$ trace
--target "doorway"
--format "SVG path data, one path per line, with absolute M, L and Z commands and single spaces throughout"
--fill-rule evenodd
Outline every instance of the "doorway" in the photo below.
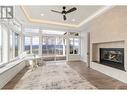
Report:
M 43 36 L 42 39 L 42 55 L 44 59 L 44 61 L 53 61 L 62 60 L 66 60 L 66 38 L 60 36 L 56 36 L 46 35 L 47 36 Z

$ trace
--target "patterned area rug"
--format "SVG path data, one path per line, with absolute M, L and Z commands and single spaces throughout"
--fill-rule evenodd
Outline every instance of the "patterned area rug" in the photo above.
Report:
M 80 75 L 66 64 L 66 62 L 59 63 L 56 62 L 52 63 L 54 62 L 50 63 L 52 64 L 48 63 L 46 65 L 38 67 L 38 68 L 33 71 L 29 71 L 26 73 L 15 87 L 14 89 L 36 89 L 34 90 L 41 89 L 98 89 L 89 82 L 85 79 L 84 78 L 82 79 Z

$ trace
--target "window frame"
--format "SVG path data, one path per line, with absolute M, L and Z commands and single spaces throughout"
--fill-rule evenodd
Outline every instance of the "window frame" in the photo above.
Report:
M 12 50 L 13 54 L 12 54 L 10 49 L 11 48 L 13 48 L 14 49 L 15 40 L 14 39 L 14 33 L 16 33 L 20 36 L 19 37 L 18 39 L 19 40 L 22 38 L 20 37 L 22 33 L 22 31 L 18 31 L 15 27 L 15 26 L 10 25 L 10 21 L 6 20 L 8 21 L 4 21 L 4 23 L 0 23 L 1 27 L 2 37 L 0 37 L 2 42 L 2 43 L 1 42 L 2 46 L 2 53 L 1 51 L 2 55 L 1 59 L 2 59 L 0 63 L 0 67 L 4 65 L 5 64 L 7 64 L 19 58 L 20 54 L 19 56 L 19 52 L 20 52 L 22 48 L 20 48 L 21 44 L 19 41 L 18 42 L 17 46 L 18 44 L 18 56 L 15 57 L 14 54 L 15 54 L 15 50 L 13 52 Z M 7 49 L 6 53 L 8 53 L 4 55 L 4 56 L 6 55 L 6 61 L 4 61 L 5 58 L 3 58 L 3 54 L 4 54 L 4 50 L 3 47 L 4 49 L 6 45 L 6 51 Z M 5 44 L 3 41 L 5 41 L 4 37 L 5 39 L 4 35 L 5 37 L 5 33 L 2 32 L 5 31 L 6 31 L 6 35 L 7 39 L 6 37 L 6 42 Z M 10 42 L 11 44 L 10 39 L 12 40 L 12 46 L 11 46 Z M 14 56 L 12 57 L 10 57 L 10 56 L 11 53 L 11 56 Z M 11 37 L 12 34 L 12 39 Z
M 69 54 L 72 55 L 79 55 L 80 53 L 80 37 L 69 37 Z M 75 39 L 78 39 L 79 41 L 78 46 L 78 50 L 76 54 L 75 53 L 75 48 L 76 50 L 75 46 L 76 48 L 75 43 Z M 72 54 L 71 51 L 71 47 L 70 46 L 72 45 Z M 71 43 L 72 40 L 72 44 Z
M 31 44 L 32 46 L 31 40 L 31 36 L 24 36 L 24 50 L 27 54 L 31 54 Z M 26 41 L 25 43 L 25 37 L 26 37 L 30 38 L 29 47 L 30 45 L 29 49 L 30 48 L 28 53 L 26 52 L 27 50 L 25 48 L 26 43 L 25 45 Z
M 39 53 L 39 43 L 40 45 L 39 40 L 39 36 L 32 36 L 32 42 L 31 40 L 32 44 L 31 42 L 32 46 L 32 54 L 38 55 Z M 33 52 L 34 48 L 33 50 L 33 45 L 34 41 L 33 43 L 34 39 L 33 41 L 34 38 L 38 38 L 38 47 L 37 54 Z
M 1 35 L 0 39 L 1 43 L 0 52 L 0 64 L 2 61 L 2 50 L 3 44 L 2 46 L 3 39 L 2 41 L 3 37 L 2 34 L 3 36 L 2 29 L 2 25 L 0 23 L 0 29 Z
M 28 53 L 27 54 L 32 54 L 39 55 L 39 51 L 40 47 L 39 48 L 40 44 L 40 37 L 38 35 L 34 35 L 30 36 L 26 35 L 24 37 L 24 52 Z M 33 53 L 33 47 L 32 49 L 33 43 L 33 39 L 34 37 L 38 37 L 39 39 L 38 49 L 38 53 L 37 54 Z M 26 52 L 25 48 L 25 37 L 29 37 L 30 39 L 30 52 L 29 53 Z

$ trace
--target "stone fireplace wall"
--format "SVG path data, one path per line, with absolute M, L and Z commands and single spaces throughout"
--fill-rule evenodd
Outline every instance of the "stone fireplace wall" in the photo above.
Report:
M 97 17 L 93 20 L 92 19 L 91 23 L 89 27 L 90 35 L 90 64 L 91 68 L 92 68 L 110 76 L 126 83 L 127 83 L 127 77 L 124 76 L 127 76 L 127 44 L 127 6 L 116 6 L 111 9 Z M 99 61 L 99 48 L 124 48 L 124 63 L 125 69 L 126 71 L 122 71 L 114 68 L 102 65 L 92 61 Z

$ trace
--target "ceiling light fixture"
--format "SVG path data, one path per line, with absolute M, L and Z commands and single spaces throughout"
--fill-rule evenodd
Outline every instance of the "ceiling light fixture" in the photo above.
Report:
M 72 19 L 73 22 L 75 22 L 75 19 Z
M 43 12 L 42 14 L 41 12 L 41 16 L 44 16 Z

